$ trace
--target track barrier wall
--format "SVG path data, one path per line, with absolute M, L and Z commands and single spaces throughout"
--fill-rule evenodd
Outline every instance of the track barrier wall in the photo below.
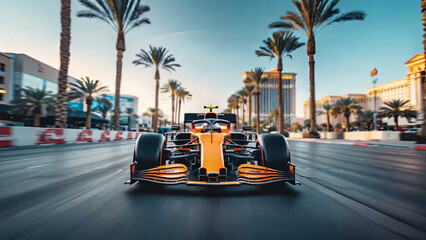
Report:
M 16 127 L 0 126 L 0 148 L 21 146 L 42 145 L 51 145 L 60 144 L 77 143 L 100 142 L 134 140 L 141 134 L 141 132 L 121 131 L 99 130 L 77 129 L 46 128 L 30 127 Z

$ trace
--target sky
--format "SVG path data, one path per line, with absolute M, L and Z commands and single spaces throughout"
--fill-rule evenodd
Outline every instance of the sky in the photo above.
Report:
M 257 57 L 254 53 L 273 32 L 268 26 L 271 22 L 276 21 L 289 10 L 294 12 L 295 8 L 290 0 L 143 0 L 151 9 L 146 15 L 152 23 L 133 30 L 126 35 L 126 48 L 123 61 L 122 93 L 139 96 L 139 115 L 154 105 L 155 84 L 154 77 L 154 69 L 133 65 L 132 62 L 140 49 L 147 49 L 149 45 L 166 47 L 182 66 L 172 73 L 161 71 L 161 85 L 169 79 L 178 79 L 192 94 L 194 99 L 183 106 L 182 112 L 202 112 L 202 105 L 218 105 L 222 109 L 226 108 L 226 97 L 243 87 L 241 73 L 260 66 L 268 70 L 276 69 L 276 61 L 263 57 Z M 372 85 L 369 73 L 374 67 L 379 70 L 379 84 L 403 78 L 408 74 L 403 64 L 416 54 L 422 52 L 422 32 L 420 0 L 341 0 L 338 6 L 342 11 L 361 10 L 367 13 L 366 20 L 331 24 L 317 35 L 316 74 L 316 99 L 330 95 L 342 95 L 350 93 L 365 93 L 367 88 Z M 1 0 L 0 13 L 0 52 L 24 53 L 55 68 L 59 68 L 60 12 L 60 1 L 46 0 Z M 85 8 L 76 0 L 72 0 L 71 53 L 69 75 L 78 78 L 85 76 L 100 80 L 109 87 L 110 92 L 114 92 L 116 52 L 115 48 L 116 34 L 110 26 L 100 20 L 80 18 L 76 17 L 77 12 Z M 309 98 L 308 59 L 306 48 L 302 47 L 292 54 L 293 58 L 284 59 L 284 71 L 296 73 L 296 115 L 303 118 L 303 102 Z M 160 94 L 160 107 L 168 116 L 171 111 L 170 97 L 165 94 Z M 306 36 L 300 33 L 295 34 L 300 37 L 300 41 L 306 42 Z

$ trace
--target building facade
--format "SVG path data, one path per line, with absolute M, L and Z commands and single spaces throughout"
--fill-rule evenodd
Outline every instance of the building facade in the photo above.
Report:
M 138 129 L 138 124 L 139 126 L 138 120 L 136 116 L 134 116 L 138 114 L 138 97 L 131 95 L 126 94 L 122 94 L 120 97 L 120 125 L 127 125 L 131 129 L 129 130 L 134 130 Z M 107 99 L 113 104 L 112 109 L 114 109 L 115 97 L 116 96 L 112 93 L 107 93 L 109 94 L 104 94 L 101 96 Z M 129 117 L 126 113 L 129 108 L 133 109 L 133 113 L 130 117 L 130 125 L 129 122 Z M 111 122 L 113 122 L 113 112 L 112 112 L 107 115 L 107 119 L 110 119 Z M 95 102 L 93 107 L 96 107 L 97 102 Z
M 6 53 L 11 59 L 11 71 L 9 91 L 9 96 L 10 100 L 19 99 L 21 96 L 21 89 L 27 87 L 37 88 L 41 89 L 44 88 L 48 91 L 50 91 L 54 94 L 57 94 L 58 90 L 57 86 L 58 82 L 59 70 L 54 68 L 31 57 L 24 54 L 10 53 Z M 68 82 L 70 83 L 78 81 L 77 79 L 70 76 L 68 76 Z
M 277 70 L 272 70 L 264 73 L 263 77 L 265 80 L 260 87 L 260 94 L 259 98 L 260 106 L 259 110 L 260 116 L 261 121 L 268 119 L 268 118 L 272 109 L 278 109 L 278 82 L 279 74 Z M 296 81 L 296 73 L 282 73 L 282 80 L 283 87 L 282 91 L 283 97 L 284 115 L 285 119 L 284 121 L 286 125 L 290 126 L 295 121 L 296 117 L 296 107 L 295 103 L 296 95 L 296 89 L 295 85 Z M 254 96 L 252 99 L 252 117 L 255 117 L 256 109 L 256 99 Z M 248 79 L 250 72 L 244 72 L 242 75 L 244 83 Z M 246 111 L 246 119 L 248 119 L 248 111 Z
M 9 98 L 10 84 L 10 80 L 12 65 L 12 58 L 6 54 L 0 53 L 0 104 L 8 105 L 10 100 Z
M 329 96 L 316 100 L 316 107 L 317 111 L 321 110 L 323 105 L 330 102 L 332 104 L 342 97 L 347 97 L 349 96 L 358 100 L 359 104 L 366 110 L 378 111 L 383 106 L 384 102 L 400 99 L 409 101 L 409 104 L 418 114 L 416 121 L 410 123 L 404 118 L 399 119 L 399 123 L 401 126 L 420 125 L 423 119 L 422 104 L 422 97 L 420 73 L 424 69 L 425 61 L 423 54 L 417 54 L 404 64 L 407 69 L 407 76 L 404 78 L 381 84 L 368 88 L 365 94 L 350 94 L 342 96 Z M 304 115 L 305 119 L 309 119 L 309 101 L 304 101 Z M 342 117 L 336 118 L 332 117 L 331 120 L 332 125 L 339 123 L 345 124 Z M 326 122 L 326 115 L 317 116 L 317 122 L 319 125 Z M 383 121 L 387 123 L 390 127 L 394 125 L 393 119 L 384 119 Z M 351 116 L 351 121 L 355 120 L 355 116 Z
M 347 95 L 339 96 L 327 96 L 322 98 L 318 100 L 316 100 L 316 111 L 319 113 L 319 112 L 324 111 L 323 106 L 326 104 L 334 104 L 339 100 L 342 98 L 349 98 L 347 97 L 353 98 L 357 100 L 359 105 L 365 109 L 366 105 L 366 95 L 364 94 L 345 94 Z M 330 124 L 334 126 L 338 123 L 341 123 L 344 127 L 345 123 L 344 117 L 345 116 L 341 115 L 337 117 L 330 117 Z M 326 124 L 327 120 L 327 115 L 324 114 L 317 114 L 317 125 Z M 309 101 L 305 101 L 304 104 L 304 118 L 309 120 L 310 116 Z M 351 115 L 350 120 L 351 122 L 355 120 L 357 116 Z

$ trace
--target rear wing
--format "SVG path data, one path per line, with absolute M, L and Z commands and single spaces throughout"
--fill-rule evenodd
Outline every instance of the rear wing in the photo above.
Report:
M 184 123 L 190 123 L 196 120 L 203 119 L 204 119 L 204 113 L 185 113 L 184 116 Z M 236 123 L 236 116 L 235 114 L 225 113 L 220 113 L 216 115 L 218 115 L 218 119 L 221 119 L 229 121 L 231 123 Z

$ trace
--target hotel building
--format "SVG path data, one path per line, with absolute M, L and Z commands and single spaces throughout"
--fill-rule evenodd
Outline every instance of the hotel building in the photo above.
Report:
M 404 64 L 408 71 L 407 77 L 386 83 L 380 84 L 376 86 L 368 88 L 366 94 L 350 94 L 342 96 L 329 96 L 316 100 L 316 110 L 318 111 L 322 110 L 322 106 L 327 103 L 334 104 L 339 98 L 351 97 L 357 99 L 359 103 L 364 109 L 369 110 L 378 111 L 383 104 L 385 102 L 398 99 L 404 100 L 408 100 L 410 105 L 418 112 L 418 116 L 415 122 L 410 123 L 404 118 L 399 119 L 399 124 L 402 126 L 415 125 L 420 125 L 423 119 L 422 104 L 422 96 L 420 75 L 420 71 L 424 70 L 424 64 L 425 60 L 423 54 L 417 54 Z M 309 101 L 304 101 L 304 115 L 305 119 L 309 119 Z M 344 124 L 344 120 L 342 116 L 337 118 L 331 117 L 330 119 L 333 126 L 338 123 Z M 326 115 L 322 115 L 317 117 L 317 123 L 318 125 L 326 123 Z M 382 120 L 392 127 L 394 123 L 393 119 L 384 119 Z M 351 116 L 351 121 L 355 120 L 355 116 Z
M 259 98 L 260 106 L 259 110 L 260 116 L 261 121 L 267 119 L 272 109 L 278 109 L 278 80 L 279 74 L 276 69 L 268 72 L 265 72 L 263 77 L 267 80 L 261 84 L 260 89 L 260 94 Z M 282 73 L 282 81 L 283 87 L 282 91 L 283 95 L 283 104 L 284 108 L 285 124 L 289 125 L 295 121 L 296 115 L 295 99 L 296 99 L 296 90 L 295 86 L 296 78 L 296 73 Z M 252 103 L 252 117 L 254 117 L 256 112 L 256 99 L 253 94 Z M 244 83 L 248 78 L 250 72 L 244 72 L 242 76 Z M 248 119 L 248 111 L 246 111 L 246 119 Z

